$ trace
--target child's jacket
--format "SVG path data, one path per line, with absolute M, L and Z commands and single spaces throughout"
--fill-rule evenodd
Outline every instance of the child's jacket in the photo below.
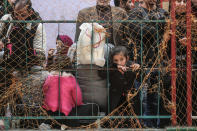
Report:
M 125 101 L 126 100 L 126 97 L 128 93 L 128 91 L 132 91 L 135 90 L 134 86 L 134 82 L 136 78 L 136 72 L 131 71 L 127 71 L 122 74 L 117 70 L 114 70 L 110 71 L 110 73 L 109 80 L 111 85 L 110 88 L 110 109 L 111 111 L 117 107 L 121 103 Z M 129 62 L 128 61 L 127 66 L 130 66 L 131 64 L 131 62 Z M 115 65 L 111 67 L 113 67 L 118 68 L 115 66 Z M 125 98 L 124 100 L 121 99 Z
M 63 75 L 59 76 L 58 73 L 54 74 L 54 71 L 53 73 L 49 75 L 44 84 L 43 89 L 44 95 L 44 99 L 43 108 L 47 109 L 45 110 L 50 110 L 54 112 L 59 110 L 67 116 L 74 107 L 77 106 L 82 105 L 82 93 L 80 88 L 74 76 L 69 73 L 63 73 Z M 59 98 L 59 94 L 60 92 L 60 96 Z

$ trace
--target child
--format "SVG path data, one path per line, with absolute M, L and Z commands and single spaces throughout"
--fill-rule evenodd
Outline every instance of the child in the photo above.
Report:
M 65 69 L 71 65 L 71 62 L 63 65 L 60 63 L 63 62 L 63 63 L 68 60 L 68 56 L 57 56 L 55 63 L 54 62 L 52 66 L 54 70 L 54 71 L 50 72 L 50 74 L 46 80 L 43 87 L 44 97 L 43 108 L 47 110 L 48 115 L 55 116 L 60 116 L 58 115 L 65 116 L 94 116 L 98 115 L 99 109 L 98 105 L 93 103 L 83 103 L 82 99 L 82 92 L 75 78 L 71 73 L 65 72 L 59 72 L 59 70 L 61 70 Z M 82 124 L 94 122 L 96 120 L 83 120 L 83 122 L 82 122 L 78 119 L 68 120 L 64 119 L 60 119 L 62 120 L 56 120 L 60 123 L 66 123 L 67 126 L 76 127 L 80 126 Z M 61 65 L 63 66 L 58 66 Z M 57 126 L 56 124 L 55 127 Z
M 67 63 L 67 65 L 59 67 L 58 65 L 59 65 L 61 61 L 65 61 L 68 59 L 65 55 L 65 57 L 58 56 L 57 59 L 53 65 L 54 69 L 47 78 L 43 86 L 44 98 L 43 108 L 44 108 L 53 112 L 55 112 L 59 110 L 60 108 L 60 112 L 67 116 L 71 111 L 74 107 L 84 104 L 82 102 L 82 93 L 80 88 L 75 78 L 71 73 L 64 72 L 60 72 L 57 70 L 61 70 L 68 67 L 67 66 L 71 63 Z M 59 94 L 59 90 L 60 92 L 60 97 Z
M 114 48 L 111 53 L 111 60 L 112 66 L 110 67 L 117 68 L 117 70 L 111 70 L 110 72 L 110 76 L 109 80 L 111 85 L 110 86 L 110 110 L 112 111 L 117 107 L 124 103 L 127 99 L 129 91 L 130 92 L 136 91 L 136 89 L 134 87 L 134 82 L 136 78 L 136 72 L 140 67 L 140 65 L 129 61 L 128 51 L 127 51 L 126 47 L 122 46 L 118 46 Z M 138 99 L 139 96 L 136 96 L 131 100 L 133 104 L 135 101 L 139 102 Z M 136 109 L 137 112 L 138 111 L 137 106 L 135 106 L 134 113 Z M 140 105 L 139 103 L 138 105 Z

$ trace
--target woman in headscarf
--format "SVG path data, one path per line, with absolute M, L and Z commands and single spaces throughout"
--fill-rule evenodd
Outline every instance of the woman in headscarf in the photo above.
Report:
M 53 70 L 53 64 L 56 60 L 57 57 L 66 57 L 67 59 L 63 61 L 59 61 L 59 65 L 68 65 L 66 64 L 71 62 L 70 61 L 69 57 L 67 57 L 67 53 L 69 48 L 73 43 L 72 39 L 69 36 L 65 35 L 58 35 L 56 41 L 56 52 L 54 55 L 55 49 L 49 49 L 48 54 L 47 62 L 47 66 L 46 66 L 49 70 Z

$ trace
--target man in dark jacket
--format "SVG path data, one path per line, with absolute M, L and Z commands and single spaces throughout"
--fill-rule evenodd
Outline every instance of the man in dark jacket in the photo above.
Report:
M 159 48 L 160 43 L 163 37 L 164 30 L 165 24 L 164 22 L 149 22 L 149 20 L 164 20 L 167 16 L 167 14 L 163 9 L 157 8 L 157 0 L 143 0 L 144 3 L 139 6 L 140 7 L 135 8 L 130 12 L 128 20 L 142 20 L 146 21 L 141 23 L 137 21 L 132 23 L 128 23 L 127 28 L 128 26 L 127 35 L 127 39 L 129 40 L 129 44 L 128 47 L 130 51 L 130 55 L 132 59 L 133 57 L 135 62 L 137 63 L 141 63 L 141 67 L 143 68 L 144 67 L 150 69 L 154 64 L 154 63 L 158 56 Z M 158 103 L 158 95 L 157 91 L 153 92 L 144 92 L 148 93 L 146 98 L 144 95 L 143 103 L 144 107 L 144 115 L 157 115 L 158 113 L 157 107 L 160 106 L 156 103 Z M 149 86 L 144 86 L 143 90 L 148 90 L 144 88 L 146 87 L 149 89 L 151 89 L 156 85 L 158 85 L 159 81 L 158 77 L 160 72 L 155 70 L 150 74 L 149 78 L 144 85 L 148 85 Z M 158 127 L 159 125 L 159 120 L 153 119 L 147 119 L 149 120 L 144 120 L 145 125 L 149 127 Z M 151 70 L 145 70 L 142 72 L 144 77 Z M 158 67 L 153 67 L 156 68 Z

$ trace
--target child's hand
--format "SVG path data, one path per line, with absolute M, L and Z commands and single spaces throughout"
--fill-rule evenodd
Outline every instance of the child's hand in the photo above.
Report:
M 123 75 L 126 70 L 127 72 L 128 67 L 119 65 L 117 66 L 119 73 L 120 71 Z
M 129 103 L 131 99 L 132 99 L 133 95 L 134 94 L 129 93 L 127 94 L 127 98 L 126 98 Z
M 49 49 L 48 54 L 48 56 L 52 56 L 54 54 L 55 50 L 56 49 Z
M 140 65 L 135 63 L 136 64 L 133 64 L 130 66 L 134 72 L 135 71 L 138 70 L 140 67 Z
M 185 37 L 181 39 L 179 39 L 179 41 L 180 43 L 185 46 L 187 45 L 187 38 Z
M 173 35 L 172 30 L 169 30 L 165 32 L 163 38 L 164 41 L 167 42 L 170 40 L 172 33 Z

